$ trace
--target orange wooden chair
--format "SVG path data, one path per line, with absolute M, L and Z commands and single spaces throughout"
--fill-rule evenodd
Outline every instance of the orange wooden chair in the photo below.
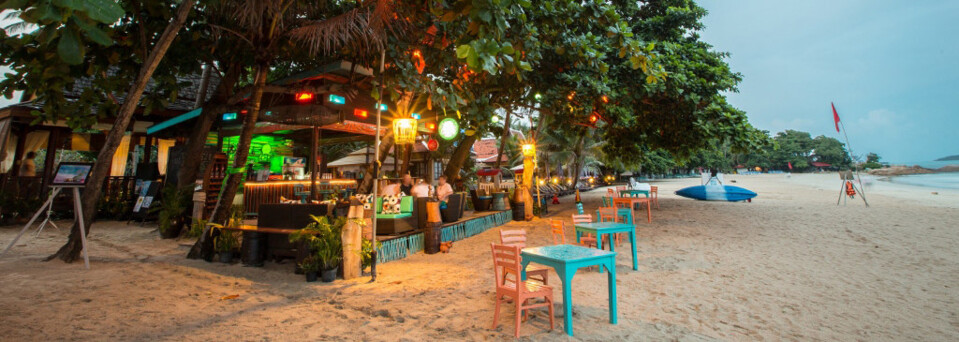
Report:
M 521 229 L 519 230 L 500 230 L 500 241 L 502 245 L 519 247 L 521 250 L 526 247 L 527 236 L 526 231 Z M 548 285 L 549 268 L 532 265 L 527 267 L 526 271 L 528 279 L 531 279 L 541 281 L 544 285 Z M 519 279 L 520 274 L 514 274 L 515 279 Z
M 609 188 L 608 187 L 607 192 L 610 198 L 611 197 L 616 197 L 617 193 L 617 191 L 613 188 Z
M 491 248 L 494 264 L 494 270 L 496 281 L 495 305 L 492 329 L 497 328 L 501 303 L 512 301 L 516 306 L 515 337 L 519 338 L 521 321 L 528 318 L 528 310 L 545 306 L 548 310 L 551 331 L 554 327 L 553 289 L 549 286 L 530 281 L 519 281 L 511 283 L 506 283 L 506 276 L 509 272 L 515 275 L 520 275 L 521 264 L 520 247 L 513 246 L 498 245 L 491 243 Z M 530 303 L 530 299 L 543 298 L 544 302 Z
M 651 186 L 650 193 L 650 201 L 651 201 L 656 204 L 655 205 L 657 209 L 659 209 L 658 198 L 658 187 L 656 186 Z
M 586 247 L 596 248 L 597 238 L 591 233 L 583 233 L 580 238 L 580 244 Z M 578 223 L 592 223 L 592 215 L 587 214 L 585 215 L 572 215 L 572 220 L 574 225 Z
M 618 208 L 612 207 L 600 207 L 599 210 L 599 222 L 620 222 L 618 214 Z M 614 242 L 617 246 L 621 245 L 621 241 L 623 238 L 622 233 L 614 234 Z
M 551 234 L 553 241 L 554 245 L 559 244 L 566 244 L 564 222 L 561 220 L 554 219 L 550 221 L 551 227 Z

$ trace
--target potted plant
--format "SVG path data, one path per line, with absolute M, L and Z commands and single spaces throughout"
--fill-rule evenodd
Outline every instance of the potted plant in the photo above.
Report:
M 167 186 L 162 191 L 162 196 L 160 206 L 152 208 L 151 211 L 158 212 L 158 219 L 159 231 L 162 238 L 177 238 L 187 221 L 184 215 L 185 209 L 192 199 L 190 188 L 186 187 L 178 191 L 174 186 Z
M 239 240 L 237 232 L 229 231 L 220 229 L 220 234 L 214 241 L 214 248 L 219 254 L 219 261 L 223 263 L 231 263 L 234 256 L 234 250 L 239 246 Z
M 298 264 L 299 266 L 304 272 L 307 282 L 315 282 L 318 278 L 318 274 L 320 270 L 320 264 L 317 258 L 311 255 Z
M 346 219 L 341 217 L 331 222 L 325 217 L 311 216 L 314 221 L 304 228 L 294 233 L 290 234 L 290 243 L 303 242 L 306 247 L 310 249 L 310 258 L 314 259 L 318 267 L 323 282 L 331 282 L 335 280 L 339 265 L 342 260 L 342 240 L 341 233 L 343 225 L 346 223 Z

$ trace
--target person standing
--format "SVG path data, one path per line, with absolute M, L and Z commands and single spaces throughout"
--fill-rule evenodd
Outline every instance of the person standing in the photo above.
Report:
M 27 153 L 24 159 L 21 164 L 19 175 L 21 177 L 36 177 L 36 168 L 35 161 L 36 153 L 31 151 Z

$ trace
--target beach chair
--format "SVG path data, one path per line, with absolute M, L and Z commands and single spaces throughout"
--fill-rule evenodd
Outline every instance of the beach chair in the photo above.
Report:
M 506 283 L 506 276 L 510 273 L 516 275 L 520 274 L 521 263 L 520 248 L 515 246 L 498 245 L 491 243 L 491 251 L 493 256 L 495 281 L 496 286 L 494 315 L 491 329 L 495 329 L 498 324 L 501 303 L 512 301 L 516 306 L 515 337 L 519 338 L 521 321 L 528 319 L 528 310 L 533 308 L 546 307 L 548 311 L 551 331 L 554 326 L 553 291 L 552 287 L 534 282 L 521 280 L 511 283 Z M 529 299 L 542 298 L 542 302 L 531 303 Z
M 521 250 L 526 247 L 527 235 L 526 230 L 500 230 L 500 242 L 502 245 L 519 247 Z M 526 267 L 527 278 L 540 281 L 545 285 L 548 285 L 548 281 L 549 269 L 547 268 L 534 265 L 531 265 Z M 520 274 L 516 272 L 514 279 L 520 279 Z

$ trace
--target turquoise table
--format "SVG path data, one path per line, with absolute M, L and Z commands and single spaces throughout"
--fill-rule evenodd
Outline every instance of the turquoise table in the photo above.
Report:
M 576 238 L 578 244 L 583 233 L 591 233 L 596 234 L 597 240 L 597 245 L 598 249 L 602 249 L 603 241 L 603 235 L 608 235 L 610 251 L 615 252 L 615 245 L 612 234 L 617 233 L 628 233 L 631 246 L 631 252 L 633 264 L 633 270 L 638 270 L 636 245 L 635 228 L 632 224 L 627 223 L 607 222 L 595 222 L 593 223 L 583 223 L 575 224 Z
M 617 324 L 616 287 L 615 252 L 601 250 L 572 245 L 555 245 L 539 247 L 525 248 L 521 251 L 522 258 L 522 279 L 527 279 L 525 270 L 530 261 L 551 267 L 556 271 L 562 281 L 563 289 L 564 319 L 564 329 L 569 336 L 573 336 L 571 291 L 572 279 L 578 269 L 593 266 L 605 267 L 608 271 L 608 287 L 610 318 L 610 324 Z
M 649 191 L 645 190 L 623 190 L 619 191 L 621 197 L 624 195 L 628 195 L 631 197 L 635 197 L 640 194 L 646 195 L 645 196 L 645 197 L 649 198 Z

